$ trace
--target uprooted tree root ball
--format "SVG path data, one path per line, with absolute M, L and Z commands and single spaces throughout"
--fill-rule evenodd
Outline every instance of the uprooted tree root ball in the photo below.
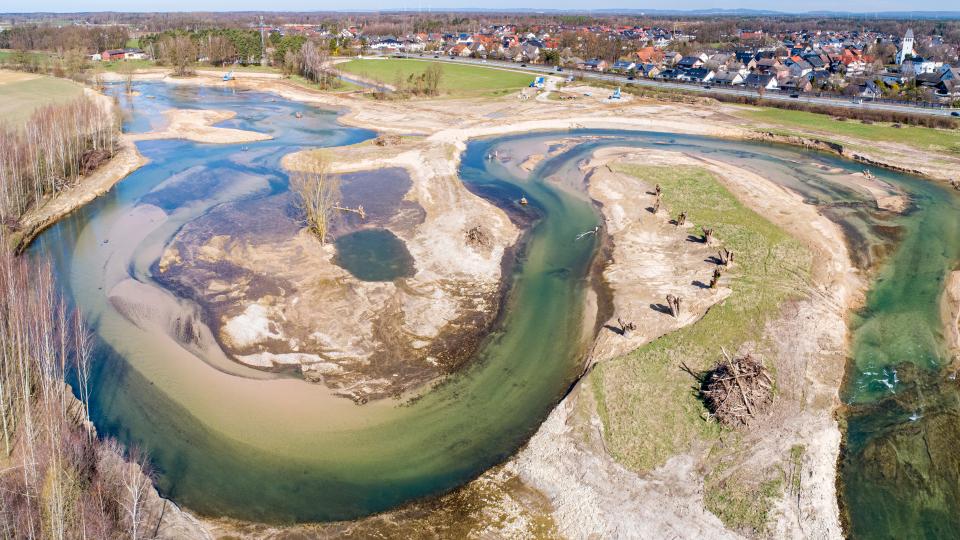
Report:
M 706 373 L 701 388 L 701 392 L 712 415 L 721 423 L 729 425 L 745 425 L 768 408 L 773 401 L 773 382 L 767 370 L 762 363 L 749 355 L 737 358 L 724 357 L 715 368 Z

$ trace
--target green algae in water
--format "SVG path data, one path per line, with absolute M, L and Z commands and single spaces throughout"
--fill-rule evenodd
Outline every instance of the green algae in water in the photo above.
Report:
M 399 278 L 412 276 L 414 272 L 414 261 L 402 240 L 387 229 L 365 229 L 336 238 L 337 255 L 334 262 L 344 268 L 360 280 L 367 281 L 391 281 Z
M 960 392 L 956 381 L 942 372 L 949 359 L 940 312 L 940 299 L 947 274 L 955 269 L 960 255 L 960 204 L 955 194 L 931 182 L 891 174 L 890 179 L 911 194 L 917 209 L 900 219 L 905 232 L 900 243 L 879 270 L 867 296 L 865 307 L 855 316 L 852 326 L 852 355 L 842 396 L 850 406 L 845 414 L 846 430 L 845 446 L 840 465 L 840 488 L 850 536 L 854 538 L 960 538 Z

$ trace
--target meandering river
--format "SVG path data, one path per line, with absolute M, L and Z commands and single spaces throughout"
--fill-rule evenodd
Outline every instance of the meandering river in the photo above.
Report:
M 167 325 L 201 315 L 194 304 L 162 288 L 151 276 L 163 248 L 181 226 L 226 202 L 271 195 L 288 188 L 279 158 L 302 147 L 352 144 L 374 134 L 336 124 L 336 112 L 322 111 L 262 93 L 143 82 L 138 96 L 122 97 L 129 131 L 145 131 L 162 125 L 162 111 L 171 107 L 232 109 L 238 116 L 222 125 L 271 133 L 273 140 L 243 145 L 209 145 L 178 141 L 151 141 L 137 144 L 150 162 L 106 195 L 44 233 L 31 251 L 50 255 L 67 295 L 79 306 L 98 334 L 92 414 L 100 432 L 148 449 L 162 493 L 200 513 L 274 522 L 350 519 L 387 509 L 414 499 L 449 491 L 510 456 L 535 430 L 577 376 L 583 360 L 583 307 L 596 240 L 573 238 L 600 223 L 597 211 L 576 187 L 583 180 L 576 164 L 604 145 L 666 148 L 735 163 L 801 193 L 844 227 L 857 262 L 877 275 L 866 306 L 853 323 L 853 355 L 843 399 L 854 405 L 849 416 L 850 444 L 841 465 L 843 492 L 855 536 L 874 537 L 918 527 L 937 533 L 959 532 L 957 499 L 944 479 L 921 473 L 908 492 L 899 479 L 870 472 L 879 458 L 888 471 L 898 471 L 902 460 L 877 448 L 914 445 L 928 435 L 924 415 L 955 418 L 958 408 L 956 385 L 939 376 L 947 360 L 939 308 L 944 279 L 960 256 L 957 196 L 931 182 L 880 171 L 874 173 L 912 195 L 911 211 L 901 216 L 878 211 L 837 180 L 861 167 L 829 156 L 783 147 L 645 132 L 586 131 L 526 134 L 471 142 L 462 158 L 461 177 L 471 190 L 504 206 L 526 195 L 536 219 L 517 258 L 503 315 L 467 370 L 410 402 L 382 400 L 361 406 L 291 376 L 261 372 L 233 362 L 218 350 L 186 347 L 169 336 Z M 579 144 L 542 162 L 528 178 L 486 156 L 498 151 L 517 153 L 571 135 L 588 135 Z M 927 526 L 919 523 L 932 515 L 947 525 Z M 931 455 L 927 473 L 944 464 Z M 935 456 L 957 456 L 955 449 Z

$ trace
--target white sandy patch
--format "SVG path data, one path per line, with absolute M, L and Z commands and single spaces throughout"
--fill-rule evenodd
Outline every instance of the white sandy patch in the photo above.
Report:
M 247 306 L 243 313 L 227 320 L 223 328 L 223 333 L 236 347 L 243 348 L 251 346 L 269 339 L 283 339 L 283 334 L 273 329 L 274 325 L 267 307 L 255 303 Z

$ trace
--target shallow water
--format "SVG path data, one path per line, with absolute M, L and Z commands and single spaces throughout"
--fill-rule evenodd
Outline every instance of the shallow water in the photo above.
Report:
M 277 139 L 245 145 L 207 145 L 176 141 L 149 141 L 138 146 L 152 162 L 123 181 L 110 193 L 43 234 L 32 251 L 51 253 L 64 286 L 95 328 L 101 342 L 95 367 L 93 416 L 100 432 L 148 449 L 162 493 L 200 513 L 276 522 L 346 519 L 380 511 L 413 499 L 450 490 L 511 455 L 533 432 L 579 372 L 583 295 L 594 246 L 592 237 L 574 242 L 577 233 L 593 228 L 598 218 L 590 202 L 574 189 L 584 180 L 576 165 L 595 149 L 606 145 L 646 147 L 688 152 L 748 168 L 800 193 L 845 228 L 856 260 L 865 268 L 886 259 L 867 307 L 854 325 L 854 355 L 844 398 L 858 405 L 850 420 L 851 444 L 841 470 L 855 534 L 876 537 L 875 522 L 909 531 L 924 514 L 915 511 L 922 503 L 916 491 L 889 488 L 889 479 L 861 475 L 871 462 L 870 443 L 878 434 L 896 434 L 893 444 L 909 445 L 924 438 L 921 428 L 884 400 L 891 396 L 923 395 L 922 402 L 946 415 L 956 414 L 950 386 L 939 383 L 936 373 L 944 358 L 937 306 L 944 275 L 957 261 L 956 196 L 938 187 L 909 177 L 873 171 L 914 195 L 917 207 L 908 215 L 892 216 L 871 210 L 862 197 L 836 182 L 860 166 L 827 156 L 784 147 L 663 134 L 596 131 L 527 134 L 472 142 L 463 156 L 461 176 L 469 188 L 534 223 L 517 263 L 503 316 L 468 369 L 409 404 L 384 399 L 361 407 L 296 378 L 254 370 L 231 361 L 215 345 L 186 348 L 165 330 L 174 320 L 204 317 L 191 302 L 163 289 L 151 276 L 162 249 L 181 226 L 223 204 L 283 195 L 288 180 L 279 167 L 280 156 L 304 146 L 350 144 L 373 134 L 336 125 L 335 115 L 263 94 L 160 84 L 141 84 L 141 95 L 121 100 L 132 109 L 128 129 L 145 130 L 162 122 L 158 114 L 167 107 L 204 107 L 235 110 L 239 115 L 223 125 L 272 133 Z M 572 133 L 597 137 L 543 162 L 528 178 L 486 156 L 497 150 L 518 155 Z M 900 381 L 879 389 L 877 372 L 906 360 L 919 366 L 910 388 Z M 940 498 L 938 511 L 957 513 L 956 499 Z M 243 226 L 257 228 L 260 217 L 253 213 Z M 882 492 L 887 499 L 880 501 L 862 494 Z M 531 204 L 521 208 L 514 202 L 525 195 Z M 920 486 L 938 484 L 938 478 L 924 478 Z M 899 237 L 899 250 L 889 247 Z
M 364 281 L 390 281 L 403 277 L 410 277 L 415 274 L 414 261 L 404 244 L 395 234 L 385 229 L 364 229 L 338 237 L 335 242 L 337 250 L 334 262 L 347 270 L 357 278 Z

